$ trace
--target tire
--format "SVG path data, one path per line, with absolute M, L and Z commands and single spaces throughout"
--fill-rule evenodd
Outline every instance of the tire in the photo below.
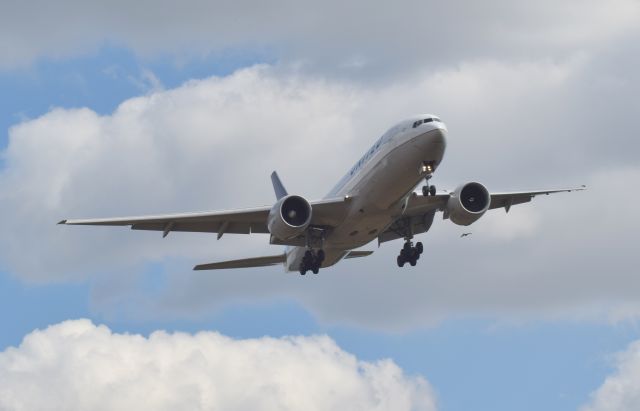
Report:
M 319 268 L 313 268 L 312 270 L 313 274 L 318 274 L 319 270 Z
M 412 258 L 409 262 L 411 266 L 415 266 L 417 264 L 417 260 L 414 256 L 414 258 Z
M 416 250 L 419 255 L 423 253 L 424 249 L 423 244 L 421 242 L 417 242 L 415 248 Z
M 306 270 L 300 269 L 300 274 L 304 276 L 305 274 L 306 276 Z
M 425 196 L 425 197 L 429 195 L 429 188 L 427 186 L 423 186 L 422 189 L 423 196 Z
M 401 257 L 403 256 L 398 256 L 397 259 L 397 263 L 398 267 L 402 268 L 404 266 L 405 260 Z
M 433 185 L 432 184 L 429 188 L 429 193 L 431 196 L 435 196 L 436 194 L 436 187 Z

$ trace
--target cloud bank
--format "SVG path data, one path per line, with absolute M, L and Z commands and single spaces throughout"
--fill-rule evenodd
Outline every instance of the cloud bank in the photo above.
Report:
M 635 341 L 629 345 L 627 349 L 615 356 L 615 370 L 592 395 L 589 403 L 580 409 L 583 411 L 630 411 L 640 409 L 640 341 Z
M 66 58 L 90 52 L 104 43 L 127 47 L 142 56 L 173 55 L 184 59 L 237 50 L 264 52 L 288 62 L 299 62 L 311 70 L 371 76 L 376 73 L 404 73 L 426 65 L 434 67 L 481 58 L 526 59 L 544 57 L 561 58 L 579 48 L 600 48 L 637 30 L 640 19 L 640 6 L 634 0 L 588 1 L 570 0 L 559 5 L 551 0 L 528 3 L 493 0 L 479 4 L 467 1 L 446 2 L 407 0 L 374 7 L 368 2 L 360 0 L 345 4 L 339 1 L 311 2 L 272 1 L 267 5 L 262 2 L 249 0 L 233 2 L 191 0 L 179 4 L 168 1 L 139 1 L 134 4 L 120 0 L 88 3 L 76 0 L 65 0 L 54 6 L 33 0 L 6 4 L 0 17 L 0 68 L 11 69 L 27 65 L 40 58 Z
M 195 335 L 157 331 L 148 336 L 114 333 L 105 326 L 96 326 L 88 320 L 71 320 L 28 334 L 18 348 L 11 347 L 0 353 L 0 408 L 15 410 L 42 410 L 55 409 L 78 410 L 173 410 L 177 409 L 272 410 L 316 410 L 339 409 L 368 410 L 436 410 L 434 393 L 425 378 L 408 376 L 391 360 L 365 362 L 344 351 L 327 336 L 272 338 L 236 340 L 214 332 L 200 332 Z
M 594 126 L 593 103 L 612 91 L 596 86 L 604 78 L 591 72 L 594 59 L 578 58 L 559 63 L 513 64 L 482 62 L 450 70 L 426 72 L 397 83 L 367 87 L 301 74 L 282 74 L 277 67 L 255 66 L 229 75 L 188 82 L 180 87 L 125 101 L 111 115 L 98 115 L 90 109 L 58 109 L 11 127 L 0 178 L 0 257 L 5 269 L 26 280 L 40 283 L 90 279 L 94 284 L 92 299 L 96 311 L 106 313 L 113 309 L 138 317 L 187 318 L 209 315 L 225 303 L 247 300 L 264 301 L 286 298 L 300 303 L 322 321 L 402 329 L 461 315 L 496 315 L 506 318 L 544 317 L 613 320 L 636 317 L 640 311 L 633 245 L 640 223 L 634 216 L 639 193 L 628 185 L 640 178 L 632 135 L 639 127 L 625 104 L 635 98 L 633 87 L 616 89 L 618 99 L 602 106 L 595 118 L 616 118 L 604 129 Z M 587 183 L 589 192 L 540 198 L 530 204 L 514 207 L 508 215 L 497 209 L 472 226 L 472 241 L 460 241 L 459 228 L 438 219 L 429 234 L 420 237 L 428 251 L 418 268 L 399 271 L 393 262 L 401 244 L 386 244 L 367 260 L 347 261 L 308 280 L 273 269 L 191 273 L 193 264 L 274 253 L 265 236 L 226 236 L 218 243 L 212 235 L 173 233 L 164 240 L 159 233 L 129 232 L 121 228 L 67 227 L 54 225 L 59 219 L 223 209 L 271 204 L 275 201 L 267 175 L 277 168 L 289 191 L 319 199 L 387 127 L 416 111 L 438 113 L 450 127 L 448 151 L 435 182 L 440 188 L 452 188 L 464 181 L 479 180 L 494 190 L 558 187 Z M 140 277 L 158 262 L 163 267 L 160 287 L 147 287 Z

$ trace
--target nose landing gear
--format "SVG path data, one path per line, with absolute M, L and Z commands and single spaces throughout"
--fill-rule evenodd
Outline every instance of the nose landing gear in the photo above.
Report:
M 425 179 L 426 185 L 422 187 L 422 192 L 424 196 L 429 196 L 427 195 L 436 196 L 436 187 L 428 183 L 431 178 L 434 170 L 434 166 L 432 162 L 428 162 L 424 161 L 420 168 L 420 173 L 425 175 Z
M 407 240 L 404 245 L 400 252 L 399 256 L 397 258 L 397 263 L 399 267 L 403 267 L 405 263 L 409 263 L 411 266 L 415 266 L 420 257 L 424 250 L 422 242 L 417 242 L 414 247 L 413 244 L 410 240 Z
M 323 250 L 319 250 L 315 253 L 309 249 L 305 253 L 300 266 L 299 271 L 301 275 L 306 275 L 307 271 L 311 271 L 315 274 L 318 274 L 321 265 L 325 258 L 325 253 Z

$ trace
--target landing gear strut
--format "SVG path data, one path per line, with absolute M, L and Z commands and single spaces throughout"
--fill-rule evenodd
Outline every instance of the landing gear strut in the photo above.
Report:
M 302 259 L 300 266 L 299 271 L 301 275 L 306 275 L 307 271 L 311 271 L 315 274 L 318 274 L 321 265 L 325 258 L 325 253 L 323 250 L 319 250 L 315 253 L 310 249 L 308 249 Z
M 430 185 L 429 182 L 432 176 L 432 174 L 427 174 L 425 177 L 426 185 L 422 187 L 422 192 L 424 196 L 430 196 L 428 195 L 435 196 L 436 194 L 436 189 L 435 185 Z
M 405 263 L 409 263 L 411 266 L 415 266 L 417 262 L 424 250 L 422 242 L 417 242 L 414 247 L 413 244 L 410 240 L 407 240 L 404 245 L 400 252 L 399 256 L 397 258 L 397 263 L 399 267 L 403 267 Z

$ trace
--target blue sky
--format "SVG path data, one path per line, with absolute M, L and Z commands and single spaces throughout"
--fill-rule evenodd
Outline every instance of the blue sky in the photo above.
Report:
M 0 352 L 16 346 L 31 332 L 72 319 L 87 318 L 120 334 L 214 330 L 236 339 L 325 334 L 361 361 L 393 360 L 407 376 L 423 376 L 434 389 L 439 410 L 564 410 L 608 402 L 603 383 L 611 375 L 630 380 L 616 356 L 640 338 L 638 292 L 633 263 L 637 251 L 632 240 L 639 225 L 631 207 L 638 195 L 625 188 L 640 173 L 632 141 L 639 83 L 635 78 L 638 11 L 631 3 L 619 0 L 603 18 L 603 30 L 597 33 L 582 22 L 602 13 L 595 1 L 574 17 L 569 2 L 561 20 L 542 11 L 529 18 L 530 6 L 488 5 L 503 10 L 505 22 L 486 15 L 462 29 L 463 16 L 445 7 L 440 10 L 444 21 L 429 29 L 446 34 L 439 58 L 412 53 L 408 40 L 424 34 L 408 26 L 382 39 L 365 28 L 385 15 L 371 10 L 362 20 L 362 33 L 350 31 L 350 9 L 334 18 L 339 35 L 319 36 L 317 27 L 332 14 L 332 6 L 317 11 L 317 20 L 305 16 L 304 23 L 267 24 L 230 9 L 228 19 L 256 25 L 242 31 L 218 14 L 211 33 L 200 15 L 180 15 L 180 21 L 160 23 L 144 20 L 115 34 L 108 17 L 94 29 L 86 27 L 87 44 L 74 43 L 63 29 L 48 42 L 36 29 L 6 29 L 9 37 L 24 38 L 23 53 L 4 46 L 5 60 L 0 66 L 0 117 L 5 221 L 0 254 Z M 361 264 L 345 263 L 307 282 L 272 269 L 202 277 L 189 271 L 194 263 L 268 251 L 263 239 L 170 236 L 165 242 L 144 233 L 126 231 L 87 232 L 54 226 L 62 218 L 254 206 L 270 200 L 267 169 L 278 167 L 288 187 L 320 197 L 392 122 L 419 111 L 435 112 L 445 119 L 453 136 L 438 185 L 445 188 L 476 177 L 500 188 L 522 189 L 588 183 L 591 192 L 580 198 L 542 198 L 509 213 L 496 213 L 475 224 L 471 242 L 458 241 L 460 228 L 439 220 L 424 238 L 430 261 L 412 272 L 389 269 L 396 246 L 383 247 Z M 617 118 L 608 140 L 584 125 L 591 101 L 611 102 L 599 108 L 598 118 Z M 331 158 L 335 166 L 323 171 L 300 152 Z M 620 193 L 616 204 L 600 205 L 603 189 Z M 73 151 L 91 134 L 87 151 Z M 77 129 L 78 137 L 58 134 Z M 462 28 L 449 32 L 446 22 Z M 191 116 L 189 108 L 205 106 Z M 212 46 L 198 36 L 211 36 Z M 386 18 L 399 19 L 395 9 Z

